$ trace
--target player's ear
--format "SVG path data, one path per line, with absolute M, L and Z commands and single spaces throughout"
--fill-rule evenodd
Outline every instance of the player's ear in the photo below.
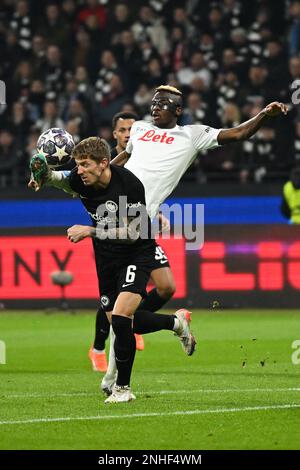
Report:
M 107 158 L 103 158 L 100 163 L 103 169 L 106 169 L 109 165 L 109 159 Z
M 118 140 L 117 139 L 117 134 L 115 130 L 114 129 L 113 134 L 114 139 Z
M 182 114 L 183 108 L 181 106 L 177 106 L 176 109 L 175 113 L 176 117 L 178 117 Z

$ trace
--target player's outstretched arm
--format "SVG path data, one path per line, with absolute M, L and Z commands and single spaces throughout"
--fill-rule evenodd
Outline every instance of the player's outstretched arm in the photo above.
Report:
M 281 114 L 286 115 L 288 111 L 288 107 L 284 104 L 276 101 L 269 104 L 259 113 L 255 116 L 249 120 L 233 128 L 227 129 L 223 129 L 219 132 L 218 137 L 218 143 L 222 145 L 230 143 L 249 139 L 253 135 L 261 128 L 270 117 L 275 117 Z
M 124 166 L 127 162 L 130 157 L 130 154 L 125 151 L 127 150 L 124 150 L 115 157 L 110 163 L 119 166 Z
M 31 171 L 31 176 L 28 185 L 29 188 L 35 191 L 39 191 L 43 185 L 51 186 L 64 191 L 76 197 L 76 193 L 71 189 L 69 182 L 69 177 L 70 171 L 52 171 L 48 166 L 46 158 L 41 154 L 36 154 L 31 158 L 29 166 Z

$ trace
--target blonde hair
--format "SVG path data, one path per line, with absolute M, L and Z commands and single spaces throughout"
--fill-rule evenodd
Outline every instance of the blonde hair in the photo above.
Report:
M 167 92 L 180 96 L 182 96 L 182 92 L 176 88 L 170 85 L 161 85 L 155 89 L 155 93 L 158 92 L 163 91 Z
M 89 158 L 99 163 L 106 158 L 110 162 L 110 148 L 106 140 L 99 137 L 89 137 L 79 142 L 73 149 L 72 154 L 73 158 L 78 159 L 82 159 Z

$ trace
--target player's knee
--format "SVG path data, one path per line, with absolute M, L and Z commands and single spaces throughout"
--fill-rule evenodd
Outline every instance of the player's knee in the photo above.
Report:
M 174 294 L 176 289 L 175 283 L 176 282 L 172 281 L 167 284 L 162 284 L 164 285 L 157 286 L 157 291 L 160 297 L 167 300 L 171 298 Z
M 112 327 L 115 334 L 117 336 L 123 335 L 124 331 L 128 326 L 128 317 L 123 316 L 119 315 L 112 315 Z

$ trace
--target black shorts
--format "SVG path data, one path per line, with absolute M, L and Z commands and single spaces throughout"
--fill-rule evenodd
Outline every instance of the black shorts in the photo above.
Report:
M 144 298 L 147 294 L 146 289 L 151 272 L 155 269 L 163 267 L 169 267 L 169 263 L 167 258 L 162 249 L 154 242 L 148 246 L 138 250 L 133 256 L 131 253 L 130 257 L 105 257 L 95 250 L 96 265 L 100 294 L 100 301 L 102 306 L 105 311 L 109 311 L 113 310 L 114 304 L 120 292 L 130 292 L 139 294 Z

